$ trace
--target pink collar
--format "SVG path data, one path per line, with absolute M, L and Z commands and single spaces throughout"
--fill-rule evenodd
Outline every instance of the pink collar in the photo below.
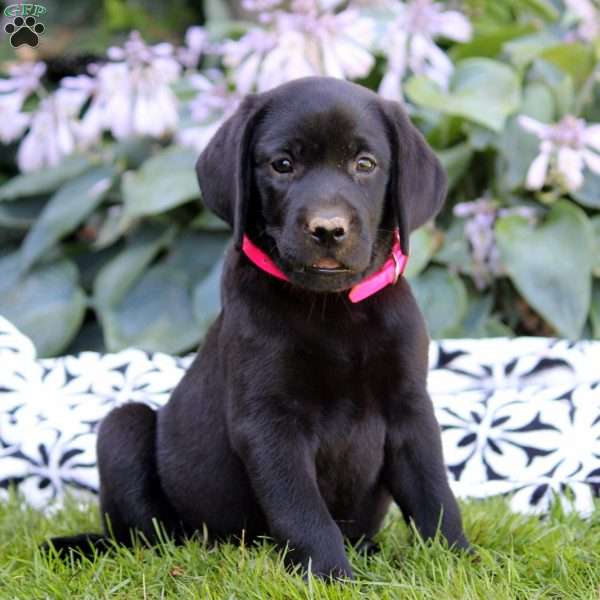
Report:
M 403 254 L 400 245 L 399 231 L 395 229 L 394 240 L 390 256 L 378 271 L 372 274 L 353 287 L 349 293 L 350 302 L 357 303 L 373 295 L 385 287 L 396 283 L 404 271 L 409 257 Z M 242 250 L 249 260 L 262 270 L 274 277 L 285 281 L 289 281 L 288 277 L 279 269 L 270 257 L 253 243 L 245 234 L 243 238 Z

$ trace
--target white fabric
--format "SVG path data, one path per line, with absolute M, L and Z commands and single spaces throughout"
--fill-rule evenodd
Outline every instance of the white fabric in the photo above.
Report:
M 480 497 L 511 493 L 512 508 L 524 512 L 545 512 L 556 495 L 567 509 L 590 514 L 594 496 L 600 495 L 600 342 L 570 342 L 543 338 L 496 339 L 431 342 L 429 388 L 442 430 L 445 457 L 454 490 L 459 497 Z M 159 353 L 150 354 L 134 349 L 112 354 L 88 352 L 54 359 L 36 359 L 34 345 L 0 316 L 0 492 L 15 484 L 29 504 L 42 508 L 58 504 L 66 490 L 97 492 L 98 478 L 95 460 L 95 429 L 110 409 L 128 401 L 142 401 L 156 408 L 164 403 L 194 357 L 179 358 Z

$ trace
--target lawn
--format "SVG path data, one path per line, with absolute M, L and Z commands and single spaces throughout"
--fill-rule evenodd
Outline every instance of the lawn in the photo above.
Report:
M 194 599 L 282 599 L 327 598 L 336 600 L 362 598 L 492 600 L 515 599 L 600 599 L 600 503 L 591 519 L 585 520 L 563 513 L 557 506 L 547 518 L 527 517 L 511 513 L 503 500 L 474 501 L 462 504 L 467 533 L 477 549 L 477 558 L 455 555 L 439 543 L 424 544 L 413 538 L 396 511 L 390 513 L 385 527 L 377 537 L 382 551 L 369 559 L 348 549 L 356 578 L 355 582 L 328 584 L 310 578 L 305 582 L 300 575 L 286 572 L 279 552 L 266 541 L 257 546 L 240 548 L 228 543 L 212 548 L 199 541 L 191 541 L 180 548 L 166 542 L 159 552 L 139 547 L 132 550 L 119 549 L 110 554 L 76 563 L 43 556 L 36 547 L 46 536 L 99 529 L 95 505 L 80 506 L 71 500 L 64 510 L 48 516 L 26 507 L 14 497 L 0 505 L 0 600 L 77 599 L 158 599 L 163 598 Z

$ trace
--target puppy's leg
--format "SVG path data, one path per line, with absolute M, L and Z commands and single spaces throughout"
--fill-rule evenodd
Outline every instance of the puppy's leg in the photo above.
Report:
M 317 485 L 314 460 L 307 441 L 302 437 L 285 432 L 263 431 L 258 435 L 236 435 L 235 447 L 246 468 L 255 494 L 268 523 L 270 533 L 278 542 L 289 545 L 288 559 L 306 568 L 310 565 L 312 573 L 320 577 L 352 577 L 352 571 L 345 553 L 341 531 L 331 516 Z
M 105 533 L 111 535 L 117 541 L 126 545 L 131 543 L 132 530 L 142 534 L 149 543 L 155 543 L 157 539 L 156 523 L 160 523 L 169 535 L 176 534 L 176 519 L 162 488 L 158 473 L 156 461 L 156 412 L 146 405 L 139 403 L 128 403 L 112 411 L 102 422 L 98 434 L 97 450 L 100 479 L 100 502 Z
M 139 403 L 130 403 L 113 410 L 102 422 L 98 432 L 97 451 L 100 476 L 100 506 L 105 535 L 87 534 L 52 539 L 41 547 L 46 550 L 51 545 L 58 551 L 74 549 L 85 555 L 91 555 L 95 551 L 105 551 L 110 547 L 109 538 L 125 545 L 132 545 L 132 531 L 140 532 L 150 544 L 157 542 L 155 522 L 160 523 L 169 534 L 174 534 L 176 529 L 172 511 L 161 487 L 155 462 L 156 424 L 156 413 L 147 406 Z
M 449 486 L 443 458 L 440 429 L 434 414 L 432 403 L 427 393 L 423 391 L 415 394 L 402 405 L 410 408 L 400 411 L 396 419 L 392 416 L 388 431 L 383 475 L 384 481 L 407 521 L 412 521 L 425 540 L 434 537 L 438 529 L 447 540 L 449 544 L 462 549 L 469 549 L 469 544 L 464 535 L 460 513 L 456 500 Z
M 364 538 L 354 539 L 351 538 L 348 540 L 353 547 L 354 547 L 357 552 L 369 556 L 371 556 L 381 551 L 381 549 L 378 543 L 369 538 L 363 537 Z
M 372 539 L 381 528 L 382 523 L 388 511 L 391 499 L 388 490 L 379 483 L 370 493 L 366 494 L 361 503 L 353 505 L 353 513 L 345 523 L 342 529 L 349 543 L 354 547 L 357 552 L 367 555 L 372 555 L 380 551 L 379 544 Z
M 96 553 L 103 553 L 109 550 L 110 544 L 108 538 L 100 534 L 92 533 L 86 533 L 78 535 L 54 537 L 40 545 L 40 550 L 46 554 L 52 549 L 62 556 L 71 551 L 75 551 L 74 558 L 80 558 L 83 556 L 91 558 Z

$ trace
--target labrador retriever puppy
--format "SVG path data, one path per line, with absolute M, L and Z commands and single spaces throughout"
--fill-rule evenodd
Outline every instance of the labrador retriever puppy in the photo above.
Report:
M 425 539 L 439 532 L 455 547 L 468 548 L 457 504 L 447 482 L 439 429 L 427 391 L 428 339 L 425 323 L 405 278 L 399 277 L 400 259 L 408 253 L 409 233 L 437 214 L 446 194 L 446 178 L 440 163 L 398 103 L 386 101 L 359 85 L 329 78 L 304 78 L 246 98 L 235 114 L 224 123 L 198 160 L 197 171 L 205 205 L 233 227 L 234 244 L 227 253 L 222 282 L 222 311 L 209 332 L 199 354 L 165 406 L 156 412 L 137 402 L 118 407 L 103 420 L 97 436 L 101 510 L 106 536 L 88 534 L 51 540 L 55 548 L 107 546 L 107 536 L 129 545 L 133 530 L 156 542 L 155 519 L 178 540 L 206 527 L 213 539 L 268 536 L 289 547 L 288 559 L 322 577 L 353 577 L 343 539 L 369 547 L 393 499 Z

